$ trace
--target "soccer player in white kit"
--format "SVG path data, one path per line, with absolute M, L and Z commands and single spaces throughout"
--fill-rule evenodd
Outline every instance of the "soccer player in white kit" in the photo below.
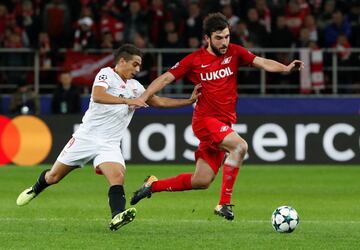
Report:
M 115 68 L 108 67 L 101 69 L 95 78 L 93 85 L 89 107 L 82 120 L 82 124 L 62 150 L 52 168 L 41 173 L 37 182 L 31 187 L 23 191 L 17 198 L 17 205 L 22 206 L 27 204 L 47 187 L 57 183 L 70 172 L 92 160 L 97 173 L 104 174 L 110 186 L 108 195 L 112 218 L 109 225 L 110 229 L 114 231 L 130 222 L 135 218 L 136 208 L 125 209 L 126 200 L 123 186 L 125 173 L 125 164 L 120 147 L 121 140 L 130 122 L 136 107 L 147 107 L 148 105 L 158 107 L 176 107 L 189 105 L 195 102 L 199 94 L 199 87 L 195 87 L 190 99 L 176 99 L 161 97 L 155 95 L 145 103 L 135 98 L 140 96 L 146 89 L 136 80 L 132 79 L 140 69 L 142 61 L 141 56 L 141 51 L 133 45 L 125 44 L 115 52 Z

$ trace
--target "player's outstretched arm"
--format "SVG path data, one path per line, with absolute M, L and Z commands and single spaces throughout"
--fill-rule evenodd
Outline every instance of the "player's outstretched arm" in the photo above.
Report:
M 197 101 L 198 98 L 201 94 L 200 90 L 201 86 L 201 84 L 200 84 L 195 85 L 195 86 L 191 96 L 189 99 L 178 99 L 163 97 L 161 97 L 154 95 L 148 99 L 147 103 L 151 106 L 164 108 L 168 108 L 184 106 L 192 104 Z
M 92 91 L 92 97 L 94 102 L 104 104 L 126 104 L 128 105 L 136 108 L 141 107 L 149 107 L 146 103 L 141 100 L 133 99 L 129 99 L 121 97 L 114 96 L 106 92 L 106 88 L 101 86 L 94 86 L 93 90 Z
M 165 73 L 161 75 L 151 82 L 151 83 L 147 88 L 145 92 L 141 95 L 141 98 L 145 101 L 147 101 L 149 98 L 162 89 L 167 85 L 176 79 L 175 78 L 170 72 L 165 72 Z
M 255 67 L 263 69 L 266 71 L 271 72 L 285 72 L 298 71 L 304 68 L 304 64 L 303 62 L 299 60 L 295 60 L 293 61 L 288 65 L 287 66 L 274 60 L 264 58 L 260 57 L 255 57 L 253 64 Z

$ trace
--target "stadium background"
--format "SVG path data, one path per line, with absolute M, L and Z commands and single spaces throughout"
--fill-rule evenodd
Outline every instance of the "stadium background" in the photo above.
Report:
M 99 0 L 85 1 L 31 1 L 3 1 L 0 5 L 0 45 L 0 111 L 4 116 L 12 118 L 23 113 L 22 105 L 31 108 L 26 114 L 35 114 L 49 125 L 53 139 L 50 154 L 39 163 L 51 163 L 78 123 L 88 104 L 91 85 L 94 76 L 101 67 L 112 65 L 112 49 L 127 41 L 133 43 L 145 51 L 143 66 L 137 79 L 145 85 L 173 65 L 187 53 L 203 45 L 201 24 L 204 16 L 211 11 L 221 11 L 227 16 L 231 25 L 232 42 L 240 44 L 260 55 L 286 63 L 295 58 L 304 59 L 306 67 L 302 73 L 282 74 L 272 74 L 250 68 L 239 68 L 239 98 L 237 110 L 239 115 L 238 123 L 239 131 L 251 144 L 247 163 L 340 163 L 353 164 L 359 162 L 360 140 L 359 136 L 360 90 L 359 24 L 360 3 L 356 1 L 313 0 L 267 1 L 263 0 L 249 1 L 163 1 L 159 0 L 103 1 Z M 191 155 L 197 143 L 194 137 L 186 134 L 190 121 L 192 108 L 159 111 L 154 109 L 139 111 L 130 127 L 129 138 L 126 142 L 129 163 L 149 163 L 153 162 L 178 163 L 191 162 Z M 60 88 L 59 75 L 63 72 L 69 72 L 72 77 L 72 88 L 80 97 L 79 109 L 70 115 L 70 108 L 60 109 L 61 117 L 54 116 L 53 101 L 55 92 Z M 185 79 L 168 86 L 161 94 L 174 97 L 188 97 L 193 86 Z M 148 142 L 139 140 L 143 129 L 158 123 L 170 126 L 169 135 L 162 134 L 155 130 L 147 138 Z M 22 95 L 20 89 L 28 85 L 29 102 L 37 104 L 20 104 L 18 109 L 13 107 L 12 100 L 16 95 Z M 307 126 L 308 131 L 303 135 L 299 126 Z M 159 155 L 154 158 L 145 155 Z
M 259 0 L 247 1 L 177 0 L 173 1 L 157 0 L 83 0 L 79 1 L 5 0 L 0 2 L 0 205 L 0 249 L 107 249 L 112 248 L 133 249 L 259 249 L 358 249 L 360 233 L 359 188 L 358 181 L 360 174 L 360 62 L 360 1 L 308 0 Z M 234 189 L 235 221 L 229 224 L 212 214 L 212 208 L 217 202 L 221 178 L 217 178 L 207 191 L 159 194 L 137 206 L 139 213 L 134 223 L 113 234 L 107 230 L 108 217 L 105 181 L 94 174 L 91 166 L 75 172 L 55 187 L 48 190 L 26 208 L 16 208 L 15 201 L 20 191 L 32 183 L 45 168 L 49 168 L 61 148 L 79 123 L 89 101 L 89 92 L 94 75 L 99 68 L 112 63 L 111 50 L 126 42 L 132 42 L 145 51 L 144 64 L 138 78 L 145 85 L 187 53 L 203 45 L 201 25 L 204 16 L 211 11 L 223 11 L 232 23 L 232 41 L 248 48 L 257 54 L 286 63 L 295 58 L 306 60 L 305 72 L 288 75 L 267 73 L 250 68 L 239 68 L 239 99 L 237 109 L 239 116 L 235 129 L 249 142 L 249 153 Z M 126 193 L 128 198 L 148 173 L 162 178 L 193 170 L 193 152 L 197 145 L 190 128 L 192 106 L 180 109 L 159 110 L 155 109 L 139 110 L 135 116 L 122 146 L 127 163 Z M 60 85 L 58 77 L 64 71 L 72 73 L 74 87 L 80 95 L 80 108 L 75 114 L 62 110 L 58 115 L 52 110 L 53 95 Z M 292 235 L 281 235 L 274 233 L 270 224 L 271 211 L 284 204 L 294 206 L 300 214 L 300 225 Z M 27 115 L 11 108 L 11 99 L 22 86 L 28 86 L 34 103 Z M 175 97 L 187 97 L 192 87 L 185 79 L 169 86 L 160 94 Z
M 360 227 L 359 200 L 360 116 L 360 2 L 355 0 L 197 0 L 82 0 L 78 1 L 58 0 L 2 0 L 0 4 L 0 249 L 265 249 L 359 249 Z M 286 63 L 297 57 L 306 61 L 304 73 L 272 74 L 250 68 L 239 68 L 239 98 L 237 109 L 239 116 L 235 128 L 249 143 L 249 155 L 238 177 L 233 193 L 235 220 L 230 223 L 212 214 L 217 201 L 222 180 L 218 176 L 208 190 L 157 194 L 137 205 L 138 214 L 134 222 L 114 233 L 108 230 L 109 214 L 106 194 L 108 187 L 104 178 L 95 174 L 91 166 L 75 171 L 54 187 L 49 188 L 27 207 L 17 207 L 15 201 L 20 192 L 34 182 L 42 171 L 49 167 L 80 121 L 89 101 L 89 93 L 94 76 L 100 67 L 111 65 L 113 49 L 125 42 L 134 43 L 145 52 L 144 63 L 138 78 L 145 85 L 175 63 L 178 59 L 202 45 L 201 19 L 210 11 L 223 11 L 232 23 L 232 41 L 243 45 L 257 54 Z M 128 200 L 148 173 L 164 178 L 193 170 L 193 151 L 197 142 L 190 128 L 192 106 L 179 109 L 149 109 L 137 111 L 122 145 L 127 164 L 125 192 Z M 64 70 L 72 75 L 73 85 L 81 95 L 80 109 L 74 114 L 65 109 L 56 115 L 52 107 L 55 93 L 60 85 L 58 77 Z M 300 224 L 293 234 L 276 234 L 271 226 L 271 213 L 281 205 L 292 205 L 300 214 Z M 12 111 L 11 100 L 25 85 L 34 102 L 40 105 Z M 185 79 L 169 86 L 160 94 L 175 97 L 188 97 L 192 87 Z

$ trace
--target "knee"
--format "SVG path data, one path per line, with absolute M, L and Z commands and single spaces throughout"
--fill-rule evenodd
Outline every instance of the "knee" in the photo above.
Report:
M 195 189 L 207 189 L 209 187 L 213 180 L 213 178 L 209 177 L 199 177 L 193 176 L 192 181 L 192 187 Z
M 123 185 L 124 183 L 124 172 L 123 174 L 120 170 L 119 172 L 116 172 L 112 173 L 110 177 L 108 177 L 108 180 L 111 185 Z
M 237 155 L 242 159 L 244 158 L 248 150 L 248 145 L 246 141 L 242 139 L 236 144 L 236 145 L 234 149 L 233 148 L 233 153 Z

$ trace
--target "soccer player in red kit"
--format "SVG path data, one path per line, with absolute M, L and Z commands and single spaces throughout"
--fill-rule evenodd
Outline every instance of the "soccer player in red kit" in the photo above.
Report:
M 254 66 L 272 72 L 288 72 L 301 69 L 304 64 L 297 59 L 286 66 L 276 61 L 256 56 L 241 46 L 229 43 L 230 37 L 229 24 L 225 16 L 220 13 L 208 14 L 204 21 L 204 31 L 207 47 L 198 50 L 188 55 L 166 72 L 153 81 L 144 93 L 139 98 L 144 102 L 154 94 L 176 79 L 186 76 L 195 84 L 201 84 L 201 92 L 194 110 L 192 121 L 193 132 L 201 142 L 195 154 L 196 166 L 194 173 L 183 173 L 171 178 L 159 180 L 154 176 L 149 176 L 139 190 L 134 193 L 131 202 L 132 206 L 145 197 L 150 197 L 152 193 L 164 191 L 181 191 L 195 189 L 206 189 L 214 179 L 223 163 L 222 185 L 219 204 L 215 208 L 215 214 L 222 216 L 229 221 L 234 219 L 231 202 L 232 189 L 242 163 L 248 148 L 246 141 L 237 134 L 231 127 L 236 121 L 237 85 L 237 70 L 239 66 Z M 227 156 L 224 162 L 225 152 Z

